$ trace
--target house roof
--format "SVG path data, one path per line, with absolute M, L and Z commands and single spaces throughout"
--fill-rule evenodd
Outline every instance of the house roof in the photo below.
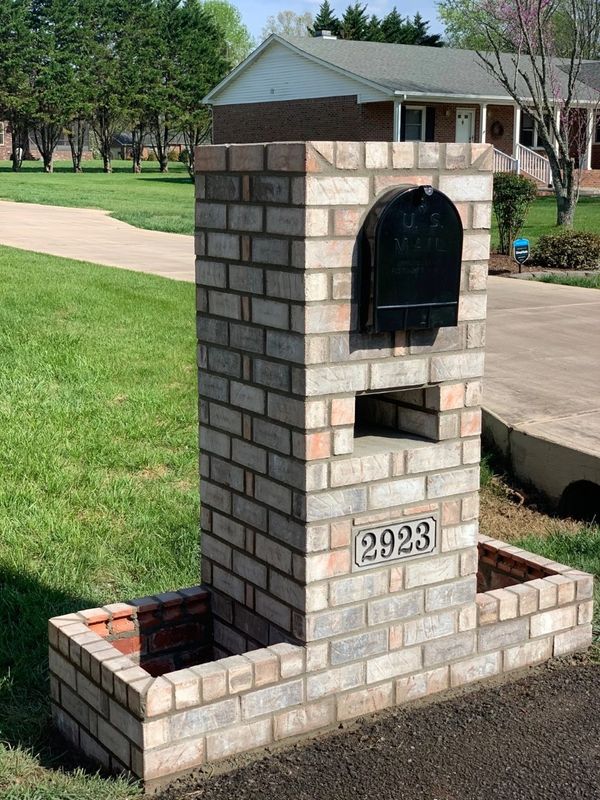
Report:
M 378 87 L 387 93 L 404 94 L 411 96 L 470 98 L 506 100 L 510 97 L 499 83 L 485 68 L 476 52 L 468 50 L 358 41 L 316 37 L 283 37 L 272 35 L 214 89 L 204 100 L 210 103 L 225 85 L 244 69 L 273 42 L 278 42 L 312 60 L 341 71 L 350 76 Z M 578 100 L 589 101 L 595 89 L 600 89 L 600 62 L 588 62 L 586 74 L 589 82 L 577 81 L 576 92 Z M 563 97 L 567 89 L 566 59 L 553 59 L 558 68 L 555 72 L 556 81 Z M 514 70 L 511 54 L 502 54 L 503 65 L 509 76 Z M 520 96 L 527 98 L 530 93 L 523 79 L 518 76 L 517 85 Z M 520 61 L 521 66 L 528 60 L 522 55 Z M 597 84 L 591 83 L 592 77 Z

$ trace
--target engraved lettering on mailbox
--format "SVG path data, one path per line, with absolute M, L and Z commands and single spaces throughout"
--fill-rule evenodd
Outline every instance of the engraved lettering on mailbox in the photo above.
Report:
M 433 552 L 436 548 L 437 532 L 437 522 L 435 517 L 427 517 L 392 523 L 382 527 L 364 529 L 355 531 L 353 535 L 353 569 L 357 569 L 391 563 L 403 559 L 419 556 Z

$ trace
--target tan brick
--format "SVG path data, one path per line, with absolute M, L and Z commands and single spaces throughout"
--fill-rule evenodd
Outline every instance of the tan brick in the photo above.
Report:
M 458 559 L 455 554 L 434 558 L 430 558 L 405 565 L 405 584 L 406 588 L 410 588 L 451 580 L 458 577 Z
M 426 642 L 423 647 L 423 662 L 425 667 L 437 666 L 448 662 L 454 660 L 472 655 L 475 651 L 475 631 L 466 631 L 442 639 Z
M 280 643 L 271 646 L 269 650 L 278 656 L 280 663 L 280 674 L 282 679 L 296 676 L 304 673 L 304 648 L 287 643 Z
M 528 582 L 529 586 L 537 591 L 538 595 L 538 606 L 540 610 L 553 607 L 557 604 L 557 599 L 558 595 L 556 585 L 544 579 L 540 578 Z
M 393 683 L 389 682 L 379 686 L 371 687 L 347 693 L 338 698 L 337 709 L 337 717 L 340 721 L 354 718 L 379 711 L 392 705 L 394 701 L 394 696 Z
M 141 777 L 147 781 L 194 768 L 205 762 L 205 741 L 202 737 L 143 753 L 143 772 Z
M 499 621 L 499 610 L 500 604 L 498 598 L 488 593 L 478 593 L 476 597 L 476 602 L 478 610 L 478 619 L 480 625 L 488 625 L 493 624 Z
M 243 719 L 249 719 L 302 703 L 304 698 L 303 680 L 295 680 L 273 686 L 250 692 L 241 697 L 241 707 Z
M 587 625 L 580 625 L 573 629 L 557 634 L 554 638 L 554 656 L 559 656 L 571 652 L 587 650 L 592 642 L 592 624 Z
M 201 691 L 203 703 L 211 702 L 224 696 L 227 691 L 227 674 L 224 668 L 216 664 L 210 663 L 206 663 L 192 668 L 193 672 L 198 675 L 201 680 Z
M 547 660 L 552 656 L 552 637 L 532 641 L 509 648 L 504 651 L 504 670 L 508 671 L 521 668 Z
M 206 737 L 206 752 L 208 761 L 218 760 L 232 755 L 265 746 L 272 741 L 271 726 L 271 719 L 266 719 L 247 724 L 237 725 L 233 728 L 210 734 Z
M 586 601 L 588 602 L 578 603 L 578 617 L 577 619 L 578 625 L 583 625 L 591 622 L 593 618 L 593 601 Z
M 548 582 L 556 584 L 557 588 L 557 601 L 559 606 L 573 602 L 575 600 L 576 590 L 576 583 L 564 575 L 553 575 L 546 578 Z
M 517 595 L 519 599 L 518 612 L 520 616 L 528 615 L 537 611 L 538 610 L 539 592 L 527 583 L 506 587 L 506 590 Z
M 546 635 L 566 628 L 573 627 L 577 624 L 576 621 L 577 611 L 576 606 L 572 605 L 567 607 L 555 609 L 538 614 L 534 614 L 531 618 L 531 636 L 536 637 Z
M 336 147 L 336 159 L 335 164 L 338 169 L 346 169 L 357 170 L 361 165 L 361 156 L 362 144 L 359 142 L 337 142 Z
M 365 681 L 364 673 L 365 669 L 363 662 L 348 665 L 334 669 L 329 669 L 325 672 L 321 672 L 317 674 L 308 676 L 306 682 L 306 699 L 309 701 L 340 692 L 363 685 Z
M 369 198 L 369 179 L 365 177 L 348 177 L 344 176 L 326 177 L 309 176 L 306 180 L 306 205 L 367 205 Z
M 274 739 L 277 740 L 308 733 L 312 731 L 332 725 L 335 721 L 335 707 L 333 697 L 320 702 L 308 704 L 300 708 L 296 708 L 279 714 L 275 714 L 273 721 Z
M 457 619 L 455 611 L 445 611 L 438 613 L 420 617 L 414 620 L 411 620 L 404 623 L 404 645 L 408 646 L 450 635 L 457 632 Z
M 495 675 L 499 674 L 501 670 L 502 660 L 502 654 L 498 652 L 483 655 L 454 664 L 450 665 L 451 685 L 457 687 Z
M 512 619 L 518 616 L 518 597 L 513 593 L 509 592 L 505 589 L 498 589 L 487 592 L 488 596 L 494 597 L 498 602 L 498 619 L 501 621 Z
M 436 669 L 423 672 L 410 676 L 401 678 L 396 681 L 396 703 L 401 703 L 439 692 L 448 688 L 449 684 L 448 667 L 444 666 Z
M 406 673 L 418 670 L 422 666 L 421 657 L 421 647 L 413 647 L 399 650 L 368 660 L 366 678 L 368 684 L 375 683 L 391 678 L 400 676 Z

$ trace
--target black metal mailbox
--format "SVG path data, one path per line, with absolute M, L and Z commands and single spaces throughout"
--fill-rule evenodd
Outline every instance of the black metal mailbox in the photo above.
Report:
M 361 278 L 361 329 L 377 332 L 452 326 L 457 324 L 463 237 L 463 229 L 458 211 L 448 197 L 430 186 L 395 188 L 381 197 L 371 209 L 363 226 L 360 256 Z

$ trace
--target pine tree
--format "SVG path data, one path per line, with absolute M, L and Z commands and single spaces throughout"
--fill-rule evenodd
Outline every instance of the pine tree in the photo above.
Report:
M 351 40 L 364 40 L 368 26 L 367 5 L 361 6 L 358 0 L 353 4 L 348 6 L 345 11 L 341 21 L 341 34 L 344 39 Z
M 418 11 L 411 21 L 407 19 L 407 37 L 404 43 L 425 46 L 442 47 L 444 44 L 439 34 L 432 34 L 428 33 L 430 23 L 422 18 Z
M 330 31 L 332 35 L 338 36 L 341 32 L 341 25 L 340 20 L 336 17 L 332 8 L 327 0 L 323 0 L 314 21 L 312 28 L 309 28 L 309 34 L 314 37 L 321 31 L 326 30 Z
M 406 22 L 402 16 L 397 11 L 396 7 L 395 7 L 381 20 L 381 27 L 382 41 L 389 43 L 406 43 L 407 27 Z
M 381 21 L 374 13 L 369 20 L 365 32 L 365 41 L 381 42 L 385 41 L 382 30 Z

